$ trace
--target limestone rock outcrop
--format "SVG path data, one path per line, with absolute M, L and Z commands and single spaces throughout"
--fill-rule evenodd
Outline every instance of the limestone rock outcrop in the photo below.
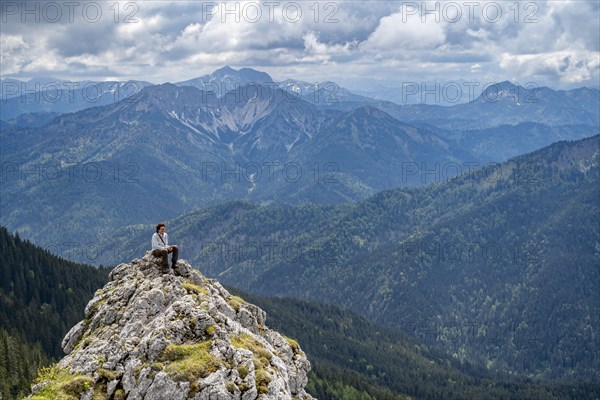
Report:
M 216 281 L 205 277 L 183 260 L 178 261 L 179 276 L 172 271 L 162 274 L 159 259 L 147 252 L 143 258 L 134 260 L 129 264 L 121 264 L 111 271 L 108 283 L 96 293 L 85 309 L 85 318 L 69 331 L 62 344 L 67 355 L 51 370 L 46 371 L 47 378 L 33 387 L 32 397 L 37 399 L 62 397 L 84 400 L 110 399 L 145 400 L 195 400 L 313 399 L 304 391 L 310 364 L 297 342 L 270 329 L 265 325 L 266 315 L 264 311 L 238 297 L 233 296 Z

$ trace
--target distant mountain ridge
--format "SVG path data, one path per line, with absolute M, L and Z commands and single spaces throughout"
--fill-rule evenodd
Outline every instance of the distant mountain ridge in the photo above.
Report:
M 151 85 L 148 81 L 132 81 L 120 82 L 116 81 L 98 82 L 89 81 L 73 82 L 58 80 L 48 82 L 48 78 L 39 81 L 37 85 L 14 80 L 2 80 L 2 97 L 0 101 L 0 120 L 6 121 L 17 117 L 23 114 L 38 113 L 70 113 L 94 107 L 101 106 L 118 102 L 130 96 Z
M 450 88 L 458 87 L 458 93 L 450 92 L 447 86 L 436 84 L 430 87 L 425 85 L 424 90 L 430 90 L 425 95 L 433 96 L 433 103 L 398 101 L 398 96 L 389 94 L 371 97 L 345 88 L 334 82 L 326 80 L 312 83 L 290 78 L 275 82 L 269 74 L 249 68 L 236 69 L 226 66 L 208 74 L 174 84 L 178 86 L 192 86 L 221 97 L 226 93 L 247 85 L 256 85 L 274 88 L 278 87 L 295 96 L 322 108 L 347 111 L 369 105 L 380 108 L 396 118 L 405 122 L 420 124 L 425 123 L 444 129 L 456 130 L 479 129 L 530 122 L 542 123 L 551 126 L 583 124 L 598 127 L 600 117 L 600 90 L 593 88 L 583 88 L 568 90 L 554 90 L 531 83 L 520 85 L 505 81 L 494 83 L 486 83 L 483 87 L 477 82 L 453 82 Z M 41 112 L 72 112 L 87 108 L 116 102 L 152 84 L 143 81 L 113 82 L 71 82 L 49 78 L 36 78 L 26 83 L 12 79 L 2 80 L 2 106 L 4 110 L 0 119 L 5 121 L 26 113 Z M 447 96 L 468 96 L 470 101 L 453 103 Z M 410 94 L 417 87 L 420 97 L 421 84 L 409 82 Z M 474 83 L 482 93 L 471 100 Z M 45 91 L 35 93 L 36 82 Z
M 535 87 L 527 88 L 506 81 L 495 84 L 489 85 L 485 91 L 471 102 L 449 106 L 443 106 L 420 104 L 402 106 L 387 102 L 381 103 L 380 108 L 396 118 L 411 123 L 426 123 L 442 129 L 453 131 L 460 131 L 489 128 L 504 125 L 514 125 L 525 122 L 534 122 L 553 126 L 583 124 L 593 127 L 600 127 L 600 90 L 596 89 L 583 88 L 566 91 L 557 91 L 544 87 Z

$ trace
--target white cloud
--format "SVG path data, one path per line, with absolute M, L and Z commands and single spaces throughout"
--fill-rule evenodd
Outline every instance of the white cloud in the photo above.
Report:
M 328 56 L 337 55 L 347 55 L 357 46 L 357 41 L 349 42 L 342 44 L 336 44 L 330 45 L 320 42 L 318 37 L 316 33 L 311 31 L 307 33 L 303 36 L 304 42 L 304 48 L 306 53 L 316 55 L 324 55 Z
M 417 50 L 429 50 L 445 42 L 444 27 L 445 23 L 437 23 L 431 18 L 427 19 L 423 22 L 420 15 L 414 14 L 408 12 L 408 6 L 404 5 L 400 11 L 382 18 L 378 26 L 365 43 L 364 47 L 370 50 L 385 51 L 394 54 L 408 49 Z
M 597 54 L 592 52 L 570 51 L 560 51 L 551 53 L 522 55 L 514 55 L 506 53 L 502 55 L 500 65 L 505 70 L 536 78 L 543 79 L 546 75 L 555 76 L 561 83 L 568 84 L 581 83 L 598 78 L 600 71 L 600 60 Z

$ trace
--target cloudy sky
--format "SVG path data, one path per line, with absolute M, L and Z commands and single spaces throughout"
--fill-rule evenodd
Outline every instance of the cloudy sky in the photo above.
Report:
M 1 78 L 29 78 L 35 76 L 47 76 L 72 80 L 113 80 L 140 79 L 155 83 L 183 81 L 209 73 L 222 66 L 249 67 L 267 72 L 277 80 L 295 78 L 311 82 L 334 80 L 351 89 L 379 84 L 393 87 L 408 82 L 446 82 L 463 81 L 487 83 L 508 80 L 522 84 L 529 82 L 554 88 L 600 87 L 599 1 L 390 1 L 230 1 L 226 2 L 100 1 L 13 2 L 3 0 L 1 31 Z

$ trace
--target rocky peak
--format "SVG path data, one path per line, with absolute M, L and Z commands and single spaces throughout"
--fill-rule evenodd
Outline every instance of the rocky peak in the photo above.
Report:
M 205 277 L 183 260 L 178 260 L 179 275 L 160 273 L 160 260 L 147 252 L 142 259 L 135 259 L 129 264 L 121 264 L 111 271 L 108 283 L 96 293 L 85 309 L 85 318 L 69 331 L 62 343 L 66 355 L 56 366 L 42 374 L 39 385 L 34 385 L 32 399 L 65 398 L 87 400 L 108 399 L 147 400 L 208 399 L 224 400 L 229 399 L 312 399 L 304 390 L 311 365 L 297 343 L 266 327 L 266 315 L 263 310 L 229 293 L 216 281 Z

